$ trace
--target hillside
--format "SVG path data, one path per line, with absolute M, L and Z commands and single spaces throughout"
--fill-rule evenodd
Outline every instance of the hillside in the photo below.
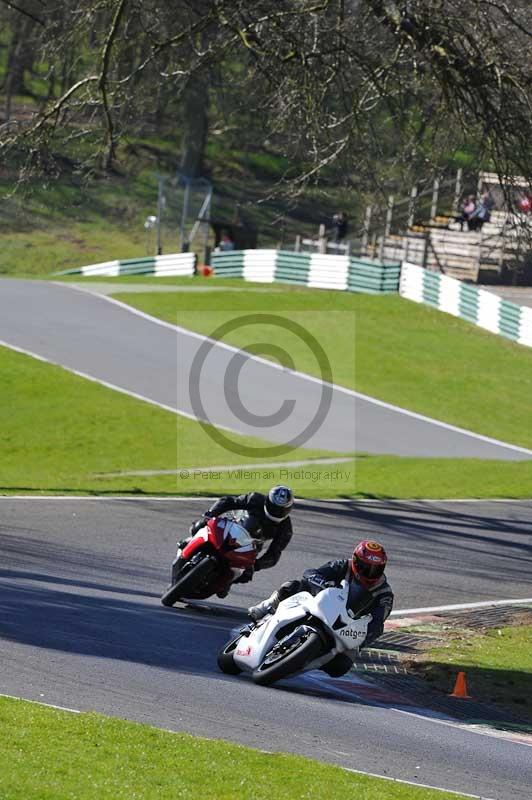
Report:
M 120 151 L 120 168 L 108 176 L 83 179 L 67 164 L 59 176 L 38 180 L 16 187 L 15 173 L 4 170 L 0 175 L 0 235 L 1 239 L 0 274 L 43 275 L 77 266 L 120 258 L 127 258 L 156 253 L 155 233 L 144 228 L 146 217 L 157 213 L 158 173 L 167 178 L 163 216 L 163 253 L 180 251 L 178 229 L 182 212 L 183 192 L 168 186 L 178 166 L 173 140 L 149 139 L 123 142 Z M 268 247 L 293 243 L 296 233 L 316 234 L 319 223 L 327 223 L 338 208 L 345 209 L 352 219 L 359 213 L 357 197 L 346 198 L 340 188 L 308 189 L 296 202 L 270 196 L 287 169 L 286 160 L 273 153 L 218 149 L 215 144 L 209 146 L 205 174 L 213 187 L 212 219 L 231 222 L 237 213 L 244 222 L 258 228 L 258 245 Z M 198 213 L 204 194 L 191 196 L 189 228 Z M 203 242 L 203 232 L 196 239 L 198 252 Z

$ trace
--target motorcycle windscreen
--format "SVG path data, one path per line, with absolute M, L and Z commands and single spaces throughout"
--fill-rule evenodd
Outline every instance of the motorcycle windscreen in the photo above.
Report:
M 253 538 L 260 530 L 263 522 L 258 517 L 254 516 L 249 512 L 245 510 L 238 510 L 236 511 L 226 512 L 224 516 L 227 518 L 239 523 L 239 525 L 245 529 Z
M 244 569 L 254 564 L 256 557 L 256 548 L 253 540 L 246 529 L 236 521 L 228 521 L 225 526 L 224 533 L 224 538 L 225 556 L 230 565 L 233 567 Z
M 347 608 L 351 611 L 355 618 L 364 615 L 370 608 L 374 601 L 373 594 L 359 584 L 353 581 L 349 585 L 349 591 L 347 604 Z

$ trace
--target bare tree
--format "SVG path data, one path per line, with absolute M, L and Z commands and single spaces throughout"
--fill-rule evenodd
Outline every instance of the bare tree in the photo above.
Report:
M 530 182 L 531 61 L 528 55 L 531 37 L 527 0 L 508 2 L 494 0 L 413 0 L 405 3 L 388 0 L 255 0 L 118 0 L 50 0 L 40 35 L 40 58 L 58 71 L 67 63 L 62 93 L 53 97 L 28 120 L 2 126 L 0 146 L 32 155 L 66 148 L 83 135 L 90 144 L 89 152 L 108 170 L 115 164 L 120 136 L 139 125 L 139 115 L 155 114 L 164 83 L 183 120 L 183 166 L 192 171 L 200 170 L 211 90 L 209 80 L 212 71 L 230 65 L 238 77 L 240 97 L 246 97 L 240 120 L 259 115 L 262 135 L 303 167 L 287 179 L 292 192 L 336 167 L 345 175 L 366 180 L 392 174 L 404 177 L 439 167 L 458 149 L 469 145 L 477 159 L 504 174 L 524 174 Z

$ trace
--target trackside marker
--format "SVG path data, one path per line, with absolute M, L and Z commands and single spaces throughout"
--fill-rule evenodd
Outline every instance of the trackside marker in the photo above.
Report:
M 453 692 L 448 696 L 462 699 L 471 699 L 467 692 L 467 685 L 465 672 L 459 671 L 457 676 Z

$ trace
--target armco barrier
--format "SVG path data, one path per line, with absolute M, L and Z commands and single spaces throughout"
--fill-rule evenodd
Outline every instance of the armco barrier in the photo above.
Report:
M 429 271 L 417 265 L 403 262 L 399 290 L 400 294 L 405 298 L 429 305 L 442 311 L 464 319 L 484 329 L 505 337 L 521 344 L 532 347 L 532 308 L 524 307 L 507 301 L 493 293 L 462 282 L 448 276 Z
M 166 255 L 111 261 L 72 269 L 57 273 L 57 275 L 71 275 L 113 277 L 127 275 L 134 275 L 175 276 L 190 276 L 195 273 L 196 257 L 195 253 L 180 253 Z
M 262 250 L 250 250 L 213 253 L 210 261 L 216 277 L 239 277 L 249 281 L 270 283 L 277 282 L 296 284 L 316 288 L 372 293 L 397 292 L 399 287 L 400 264 L 385 265 L 374 261 L 342 256 L 319 254 L 298 253 L 290 251 Z

